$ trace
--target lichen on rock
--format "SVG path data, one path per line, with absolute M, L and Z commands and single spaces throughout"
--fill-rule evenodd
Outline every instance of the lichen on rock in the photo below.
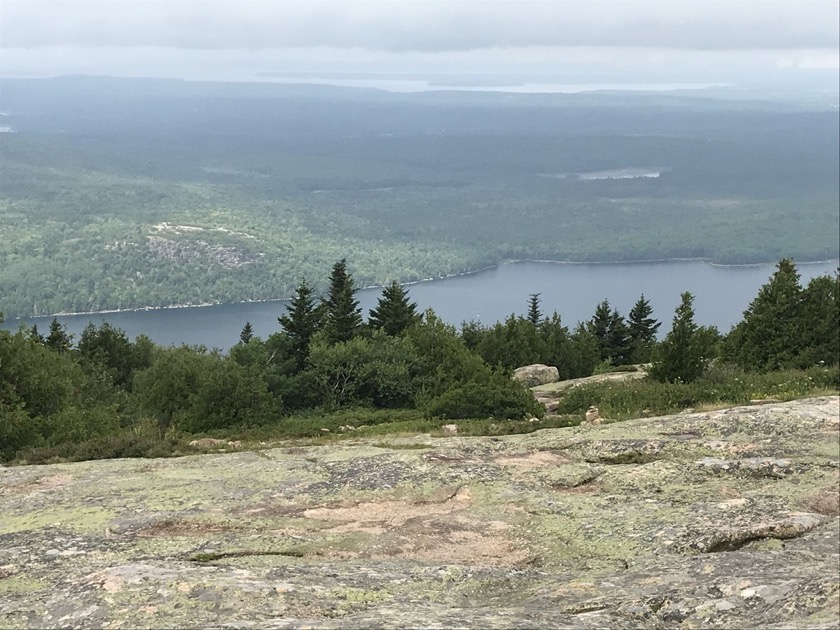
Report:
M 836 628 L 840 622 L 840 433 L 838 396 L 496 437 L 433 438 L 429 436 L 360 438 L 321 446 L 285 446 L 259 452 L 242 450 L 159 460 L 115 460 L 0 469 L 0 626 L 37 628 L 80 627 L 368 628 L 435 627 Z M 407 442 L 424 448 L 400 448 Z

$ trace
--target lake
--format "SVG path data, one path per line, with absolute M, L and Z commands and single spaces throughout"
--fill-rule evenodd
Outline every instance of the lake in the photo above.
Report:
M 456 325 L 472 319 L 489 325 L 513 313 L 525 315 L 529 294 L 540 293 L 543 311 L 548 314 L 556 310 L 569 328 L 592 317 L 597 304 L 605 298 L 625 316 L 642 293 L 651 301 L 656 318 L 664 322 L 660 332 L 667 333 L 682 291 L 691 291 L 695 296 L 695 320 L 699 325 L 715 325 L 724 333 L 742 317 L 743 312 L 775 270 L 775 265 L 725 267 L 694 261 L 621 264 L 578 264 L 535 262 L 511 263 L 472 274 L 414 284 L 407 289 L 421 311 L 432 307 L 442 320 Z M 58 317 L 77 338 L 87 323 L 91 321 L 98 325 L 105 321 L 123 330 L 132 338 L 142 333 L 161 344 L 199 344 L 226 349 L 235 344 L 245 323 L 250 321 L 256 334 L 263 337 L 280 330 L 276 317 L 285 312 L 286 301 L 274 301 L 211 306 Z M 838 268 L 838 261 L 799 265 L 802 284 L 819 275 L 831 274 Z M 365 318 L 382 292 L 378 289 L 364 289 L 357 293 Z M 42 332 L 46 331 L 52 318 L 29 318 L 26 324 L 36 323 Z M 22 322 L 13 320 L 0 325 L 7 329 L 16 329 Z

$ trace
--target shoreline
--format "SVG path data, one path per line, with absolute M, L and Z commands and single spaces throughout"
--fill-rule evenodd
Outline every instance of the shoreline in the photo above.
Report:
M 422 283 L 433 282 L 477 274 L 511 264 L 528 263 L 567 265 L 595 265 L 599 266 L 612 265 L 629 265 L 679 263 L 701 263 L 720 268 L 752 268 L 775 264 L 779 261 L 733 264 L 715 263 L 706 258 L 663 258 L 657 259 L 626 261 L 579 261 L 536 259 L 509 259 L 502 262 L 477 269 L 401 283 L 402 286 L 414 286 Z M 288 301 L 292 296 L 284 297 L 224 302 L 206 302 L 198 304 L 178 304 L 163 306 L 145 306 L 123 309 L 110 309 L 97 311 L 61 312 L 51 314 L 17 317 L 6 320 L 6 323 L 21 323 L 35 319 L 104 315 L 124 313 L 135 313 L 149 311 L 200 308 L 228 305 L 253 304 Z M 818 265 L 836 262 L 840 265 L 840 259 L 833 258 L 825 260 L 795 262 L 796 266 Z M 385 285 L 373 285 L 362 286 L 358 290 L 380 289 Z

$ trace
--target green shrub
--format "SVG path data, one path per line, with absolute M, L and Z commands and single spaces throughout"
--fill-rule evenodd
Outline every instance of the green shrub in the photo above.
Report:
M 536 401 L 528 390 L 499 372 L 494 372 L 485 379 L 471 381 L 451 388 L 426 404 L 425 408 L 430 416 L 454 419 L 477 418 L 521 419 L 530 416 L 542 417 L 545 412 L 544 407 Z
M 827 389 L 840 389 L 840 370 L 836 366 L 825 368 L 812 368 L 806 371 L 790 370 L 762 373 L 747 372 L 727 364 L 714 363 L 698 381 L 690 383 L 662 383 L 649 379 L 591 384 L 568 389 L 559 401 L 558 414 L 583 414 L 591 404 L 600 408 L 602 416 L 613 419 L 626 419 L 652 414 L 662 415 L 705 404 L 747 404 L 754 399 L 772 399 L 786 401 L 821 393 Z
M 179 454 L 184 446 L 182 440 L 173 435 L 164 436 L 144 434 L 129 430 L 125 430 L 119 434 L 93 438 L 80 443 L 62 443 L 54 446 L 25 449 L 18 452 L 15 463 L 46 464 L 61 461 L 80 461 L 123 458 L 148 458 L 171 457 Z

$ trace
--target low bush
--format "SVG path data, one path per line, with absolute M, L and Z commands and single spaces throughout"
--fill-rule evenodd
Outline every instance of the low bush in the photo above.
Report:
M 78 443 L 64 443 L 49 447 L 38 447 L 19 451 L 14 464 L 46 464 L 64 461 L 79 461 L 124 458 L 155 458 L 175 456 L 184 451 L 184 440 L 174 435 L 161 436 L 137 433 L 131 430 L 127 430 L 119 434 L 95 438 Z
M 618 420 L 628 419 L 645 415 L 663 415 L 706 404 L 747 404 L 754 399 L 770 399 L 785 401 L 826 393 L 835 393 L 840 387 L 840 369 L 836 366 L 812 368 L 806 371 L 791 370 L 763 373 L 750 373 L 725 364 L 711 366 L 702 377 L 691 383 L 662 383 L 649 379 L 589 384 L 567 390 L 559 401 L 558 414 L 583 414 L 589 406 L 594 405 L 600 409 L 602 416 Z

